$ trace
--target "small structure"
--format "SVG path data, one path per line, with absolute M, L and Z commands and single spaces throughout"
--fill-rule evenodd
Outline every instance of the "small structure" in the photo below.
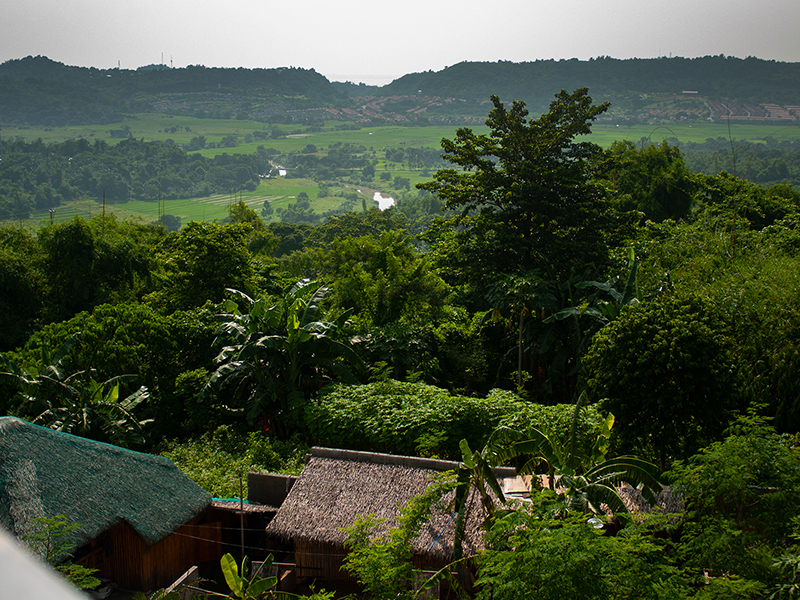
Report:
M 357 517 L 371 515 L 384 521 L 378 532 L 393 526 L 403 506 L 413 497 L 422 494 L 434 476 L 442 472 L 457 469 L 458 462 L 314 447 L 307 464 L 267 529 L 267 536 L 293 542 L 296 579 L 314 578 L 326 581 L 349 580 L 349 575 L 341 569 L 346 552 L 343 545 L 348 536 L 343 528 L 352 525 Z M 415 567 L 424 570 L 438 570 L 452 560 L 456 516 L 434 509 L 432 517 L 413 542 Z M 464 545 L 465 556 L 471 554 L 483 547 L 482 523 L 483 517 L 479 500 L 471 495 Z M 496 469 L 498 477 L 515 477 L 514 468 Z
M 237 554 L 236 550 L 244 546 L 250 559 L 263 562 L 269 555 L 274 546 L 266 538 L 265 529 L 276 513 L 297 477 L 286 475 L 250 472 L 247 476 L 247 500 L 231 499 L 213 499 L 209 513 L 210 519 L 221 522 L 222 532 L 222 544 L 232 553 Z
M 21 540 L 31 531 L 36 517 L 63 515 L 81 527 L 73 536 L 75 562 L 99 569 L 98 575 L 112 580 L 125 589 L 146 590 L 165 587 L 193 565 L 218 560 L 222 553 L 220 545 L 220 524 L 204 521 L 211 496 L 187 477 L 167 458 L 132 451 L 45 428 L 11 417 L 0 417 L 0 525 Z

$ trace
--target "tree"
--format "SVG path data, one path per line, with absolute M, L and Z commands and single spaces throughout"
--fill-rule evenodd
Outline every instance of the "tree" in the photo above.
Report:
M 264 414 L 279 434 L 286 434 L 288 428 L 300 427 L 306 399 L 335 377 L 350 382 L 356 381 L 347 364 L 359 365 L 358 358 L 348 344 L 336 338 L 349 316 L 349 311 L 330 321 L 319 320 L 320 304 L 329 291 L 325 286 L 319 287 L 307 299 L 305 289 L 310 285 L 310 281 L 301 281 L 293 287 L 285 297 L 270 307 L 268 298 L 252 299 L 241 292 L 230 290 L 247 306 L 248 312 L 242 313 L 235 302 L 227 299 L 225 306 L 228 311 L 217 331 L 219 338 L 229 342 L 215 360 L 218 366 L 201 395 L 202 400 L 216 387 L 224 384 L 235 385 L 238 396 L 244 397 L 247 417 L 251 420 Z
M 246 223 L 250 225 L 254 231 L 261 231 L 267 228 L 256 212 L 241 200 L 240 200 L 229 207 L 229 218 L 231 223 L 235 224 L 242 223 Z M 268 205 L 267 200 L 264 205 Z
M 41 365 L 27 371 L 0 354 L 0 365 L 6 369 L 0 376 L 12 379 L 19 388 L 22 402 L 17 412 L 21 415 L 32 418 L 34 423 L 56 430 L 125 447 L 144 442 L 143 428 L 149 421 L 137 419 L 134 414 L 135 408 L 149 397 L 148 388 L 142 387 L 124 399 L 120 399 L 120 384 L 135 379 L 134 375 L 119 375 L 101 382 L 94 379 L 95 371 L 83 370 L 69 374 L 63 364 L 75 341 L 74 336 L 65 341 L 55 352 L 42 348 Z
M 401 189 L 410 190 L 410 179 L 406 177 L 398 176 L 394 177 L 393 185 L 394 189 L 401 190 Z
M 374 179 L 375 173 L 375 162 L 368 162 L 362 169 L 361 173 L 363 178 L 370 181 Z
M 256 275 L 251 256 L 246 245 L 252 228 L 247 224 L 222 225 L 213 223 L 192 221 L 178 232 L 169 234 L 163 242 L 160 253 L 166 272 L 163 277 L 161 289 L 149 297 L 151 303 L 164 306 L 170 311 L 201 306 L 207 301 L 218 302 L 223 300 L 226 288 L 233 287 L 252 293 L 257 287 Z
M 0 314 L 4 315 L 0 322 L 0 351 L 10 350 L 22 344 L 36 325 L 43 311 L 43 297 L 45 293 L 45 280 L 36 264 L 40 255 L 35 239 L 25 228 L 5 226 L 0 229 Z
M 32 530 L 22 538 L 28 548 L 66 577 L 72 584 L 81 589 L 91 589 L 100 585 L 101 581 L 93 575 L 99 570 L 75 564 L 71 561 L 74 544 L 71 536 L 82 527 L 79 523 L 71 523 L 65 514 L 49 517 L 43 516 L 32 519 Z
M 596 334 L 584 359 L 590 387 L 601 400 L 601 407 L 617 416 L 619 441 L 624 449 L 656 453 L 663 469 L 670 459 L 686 457 L 722 431 L 728 420 L 728 411 L 731 407 L 732 373 L 730 344 L 725 327 L 708 301 L 696 296 L 669 295 L 622 309 L 618 318 Z
M 32 335 L 21 350 L 14 355 L 14 361 L 29 370 L 39 364 L 43 352 L 58 346 L 77 334 L 74 344 L 64 359 L 63 368 L 70 373 L 90 370 L 97 381 L 105 381 L 121 373 L 138 375 L 135 387 L 123 383 L 119 391 L 123 397 L 133 392 L 141 385 L 147 386 L 151 395 L 140 416 L 157 420 L 146 430 L 150 439 L 180 435 L 177 428 L 186 418 L 185 409 L 196 405 L 196 395 L 186 407 L 174 390 L 176 379 L 181 372 L 208 365 L 215 355 L 209 348 L 216 324 L 210 310 L 196 311 L 192 315 L 176 314 L 168 318 L 141 304 L 120 303 L 99 305 L 91 312 L 80 313 L 68 321 L 47 325 Z M 188 327 L 195 331 L 187 332 Z
M 676 461 L 668 475 L 672 487 L 681 490 L 686 505 L 681 534 L 681 554 L 688 568 L 700 582 L 707 582 L 703 570 L 716 584 L 726 579 L 763 588 L 776 581 L 778 565 L 773 561 L 789 548 L 791 533 L 797 533 L 798 517 L 797 491 L 800 487 L 800 455 L 794 438 L 778 435 L 765 418 L 750 414 L 735 420 L 728 429 L 724 440 L 712 443 L 686 461 Z
M 478 575 L 475 598 L 479 600 L 515 600 L 523 597 L 541 600 L 576 598 L 591 600 L 633 599 L 648 600 L 672 600 L 691 597 L 690 588 L 674 558 L 674 546 L 667 536 L 653 536 L 654 516 L 642 524 L 631 524 L 612 537 L 606 532 L 599 517 L 587 519 L 585 514 L 560 515 L 558 503 L 549 491 L 532 492 L 533 502 L 500 518 L 487 534 L 487 549 L 477 557 Z
M 50 296 L 58 302 L 49 302 L 51 317 L 57 319 L 68 317 L 80 311 L 90 309 L 94 304 L 98 286 L 96 280 L 94 267 L 97 254 L 94 235 L 88 223 L 76 215 L 71 221 L 43 228 L 39 235 L 39 240 L 45 251 L 45 264 L 44 269 L 51 291 Z
M 378 238 L 369 235 L 335 240 L 324 261 L 324 269 L 334 280 L 332 299 L 337 307 L 351 309 L 367 323 L 385 325 L 403 318 L 408 322 L 428 322 L 441 315 L 449 288 L 436 273 L 427 257 L 416 252 L 404 231 L 395 230 L 385 232 Z
M 417 187 L 436 193 L 445 203 L 445 208 L 460 212 L 447 223 L 456 231 L 433 241 L 440 242 L 438 251 L 458 280 L 479 287 L 501 275 L 537 270 L 542 277 L 561 279 L 572 270 L 606 263 L 606 250 L 602 232 L 606 203 L 599 188 L 588 182 L 590 161 L 600 153 L 600 148 L 593 143 L 573 141 L 576 136 L 588 134 L 593 120 L 608 109 L 608 103 L 595 106 L 584 87 L 570 94 L 562 90 L 550 105 L 550 111 L 539 118 L 528 120 L 524 102 L 514 102 L 508 111 L 496 96 L 492 96 L 493 108 L 486 123 L 491 132 L 477 135 L 467 128 L 458 129 L 455 140 L 442 139 L 443 158 L 458 168 L 438 170 L 433 181 Z
M 692 174 L 685 165 L 680 149 L 676 146 L 669 146 L 665 140 L 660 146 L 648 144 L 637 150 L 631 141 L 617 141 L 607 150 L 599 167 L 597 175 L 605 180 L 621 210 L 637 210 L 645 214 L 645 218 L 658 222 L 668 219 L 679 219 L 687 217 L 692 207 L 694 193 L 697 187 Z
M 657 493 L 661 490 L 660 475 L 655 465 L 634 456 L 620 456 L 608 459 L 610 433 L 615 419 L 611 414 L 601 423 L 600 431 L 588 450 L 579 435 L 580 416 L 586 397 L 584 393 L 575 406 L 569 434 L 565 442 L 531 427 L 524 433 L 502 425 L 494 431 L 481 451 L 472 451 L 466 440 L 462 440 L 461 447 L 463 459 L 458 471 L 458 485 L 455 504 L 458 515 L 456 526 L 456 541 L 460 541 L 463 531 L 468 492 L 474 489 L 480 496 L 486 522 L 490 527 L 495 517 L 495 498 L 502 504 L 505 499 L 492 468 L 502 465 L 513 459 L 524 459 L 517 472 L 523 475 L 538 472 L 543 461 L 547 469 L 550 489 L 555 491 L 558 483 L 558 494 L 563 500 L 565 508 L 583 513 L 602 514 L 604 504 L 616 514 L 628 513 L 628 509 L 617 492 L 616 486 L 624 482 L 639 488 L 648 502 L 655 505 Z M 490 488 L 495 497 L 488 493 Z

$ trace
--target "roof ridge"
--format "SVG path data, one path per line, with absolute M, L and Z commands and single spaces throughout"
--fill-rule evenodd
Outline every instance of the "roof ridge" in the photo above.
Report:
M 311 450 L 310 457 L 325 458 L 358 462 L 368 462 L 376 464 L 383 464 L 438 471 L 458 470 L 460 462 L 431 458 L 427 458 L 372 452 L 320 447 L 314 446 Z M 512 467 L 495 467 L 493 470 L 497 476 L 506 477 L 516 476 L 516 469 Z

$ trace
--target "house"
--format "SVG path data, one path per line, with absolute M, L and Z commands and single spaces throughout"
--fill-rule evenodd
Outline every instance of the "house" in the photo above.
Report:
M 343 528 L 352 525 L 357 517 L 371 515 L 383 520 L 379 532 L 393 525 L 403 506 L 412 498 L 421 494 L 438 473 L 457 470 L 458 462 L 314 447 L 302 473 L 294 483 L 267 530 L 268 537 L 293 544 L 295 577 L 299 580 L 313 578 L 325 581 L 346 581 L 351 577 L 341 569 L 346 552 L 344 546 L 347 535 Z M 423 527 L 420 534 L 413 542 L 413 560 L 417 569 L 435 571 L 452 561 L 455 526 L 454 514 L 434 509 L 432 518 Z M 464 555 L 472 554 L 484 546 L 481 525 L 483 518 L 479 500 L 471 495 L 464 544 Z M 512 478 L 516 475 L 514 468 L 495 469 L 496 476 Z
M 81 527 L 73 534 L 75 562 L 99 569 L 98 576 L 110 579 L 125 589 L 150 590 L 167 586 L 191 566 L 217 560 L 223 553 L 221 546 L 221 524 L 207 519 L 211 496 L 187 477 L 167 458 L 132 451 L 41 427 L 13 417 L 0 417 L 0 525 L 21 541 L 36 526 L 35 517 L 63 515 Z

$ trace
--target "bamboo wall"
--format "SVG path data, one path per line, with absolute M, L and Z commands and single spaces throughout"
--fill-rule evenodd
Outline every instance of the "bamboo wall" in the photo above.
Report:
M 151 546 L 147 546 L 135 531 L 125 523 L 119 524 L 97 538 L 92 542 L 89 554 L 75 562 L 99 569 L 98 576 L 112 580 L 122 588 L 141 591 L 155 590 L 166 587 L 192 566 L 211 561 L 218 561 L 222 554 L 220 522 L 200 524 L 186 524 L 170 536 Z
M 326 581 L 356 581 L 347 572 L 341 569 L 346 551 L 340 546 L 328 543 L 295 539 L 295 551 L 296 575 L 298 579 L 314 578 Z
M 296 571 L 297 579 L 314 578 L 326 581 L 355 581 L 357 580 L 342 568 L 346 552 L 342 546 L 329 543 L 309 541 L 298 538 L 294 540 Z M 414 553 L 412 557 L 412 563 L 417 570 L 436 572 L 450 561 L 443 560 L 437 560 Z

